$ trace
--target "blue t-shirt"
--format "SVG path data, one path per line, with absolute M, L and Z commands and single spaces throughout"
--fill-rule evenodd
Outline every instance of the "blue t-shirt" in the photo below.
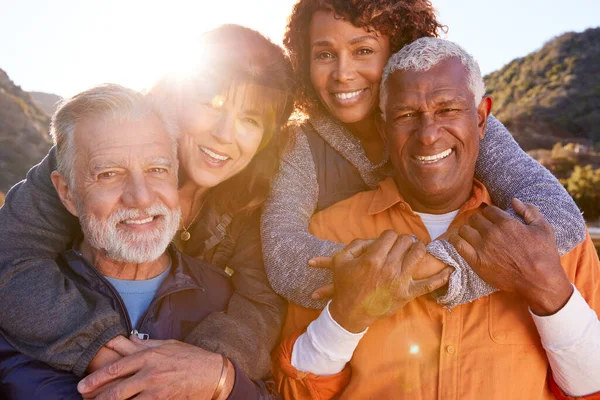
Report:
M 125 280 L 107 277 L 106 278 L 115 288 L 122 298 L 125 304 L 133 329 L 137 328 L 141 318 L 145 313 L 162 283 L 168 275 L 171 268 L 171 262 L 169 266 L 159 275 L 153 278 L 145 280 Z

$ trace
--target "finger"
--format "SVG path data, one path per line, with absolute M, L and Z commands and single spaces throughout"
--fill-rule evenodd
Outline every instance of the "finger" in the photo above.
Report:
M 453 245 L 456 250 L 465 261 L 472 267 L 477 265 L 478 257 L 477 253 L 474 247 L 465 240 L 458 234 L 452 234 L 449 239 L 449 243 Z
M 123 356 L 127 356 L 138 352 L 143 349 L 139 345 L 128 339 L 120 335 L 107 342 L 105 346 L 110 349 L 118 353 Z
M 333 268 L 333 257 L 330 257 L 322 256 L 320 257 L 315 257 L 309 260 L 308 262 L 309 266 L 317 268 L 322 268 L 329 269 Z
M 142 392 L 148 385 L 148 380 L 141 376 L 133 375 L 133 376 L 123 380 L 107 388 L 107 390 L 101 392 L 94 398 L 97 400 L 126 400 Z
M 511 220 L 514 218 L 510 214 L 503 210 L 497 207 L 493 206 L 488 206 L 483 210 L 481 214 L 490 221 L 495 224 L 498 224 L 506 220 Z
M 372 243 L 366 250 L 364 256 L 371 258 L 386 260 L 390 251 L 398 239 L 398 234 L 391 230 L 386 230 L 376 239 Z
M 410 235 L 401 235 L 396 241 L 391 249 L 388 254 L 386 264 L 399 269 L 400 271 L 402 268 L 402 263 L 405 256 L 408 252 L 412 245 L 415 243 Z
M 518 199 L 514 198 L 512 201 L 513 207 L 516 213 L 522 217 L 524 221 L 527 225 L 540 225 L 546 222 L 546 221 L 541 213 L 538 208 L 530 204 L 526 204 L 522 202 Z
M 460 227 L 458 235 L 467 242 L 473 247 L 477 249 L 477 248 L 481 248 L 483 241 L 481 234 L 475 229 L 468 225 L 464 225 Z
M 167 344 L 170 342 L 167 340 L 159 340 L 145 339 L 141 339 L 135 335 L 131 335 L 130 337 L 131 341 L 135 342 L 140 348 L 140 350 L 146 349 L 149 348 L 159 347 L 165 344 Z
M 329 284 L 318 289 L 313 292 L 311 298 L 315 300 L 325 300 L 329 299 L 333 297 L 335 293 L 334 286 L 333 284 Z
M 411 276 L 419 263 L 425 258 L 426 254 L 426 249 L 425 245 L 421 242 L 412 243 L 412 244 L 406 253 L 402 262 L 401 269 L 402 273 L 406 276 Z
M 480 235 L 483 235 L 491 230 L 495 225 L 487 218 L 480 214 L 473 214 L 469 219 L 469 225 L 480 233 Z M 487 207 L 490 208 L 492 207 Z M 460 233 L 460 228 L 459 231 Z
M 355 239 L 338 254 L 344 260 L 349 261 L 357 259 L 363 255 L 374 241 L 374 240 Z
M 80 393 L 83 394 L 93 391 L 104 385 L 113 381 L 116 379 L 123 378 L 133 374 L 138 371 L 143 367 L 143 358 L 140 352 L 126 357 L 125 357 L 102 368 L 89 375 L 79 382 L 77 388 Z
M 84 399 L 94 399 L 102 393 L 109 390 L 111 387 L 115 386 L 124 379 L 117 379 L 105 385 L 104 385 L 93 391 L 85 393 L 83 396 Z
M 428 278 L 412 282 L 411 293 L 413 298 L 419 297 L 426 294 L 430 293 L 444 286 L 448 283 L 450 276 L 454 268 L 448 267 L 443 270 L 437 274 Z

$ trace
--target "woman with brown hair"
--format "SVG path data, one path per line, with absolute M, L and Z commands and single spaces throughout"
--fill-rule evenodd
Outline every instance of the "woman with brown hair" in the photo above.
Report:
M 175 242 L 180 251 L 222 268 L 230 275 L 235 292 L 230 300 L 227 313 L 213 313 L 192 329 L 185 341 L 230 358 L 252 379 L 263 378 L 270 370 L 270 352 L 276 344 L 285 308 L 284 302 L 270 288 L 263 268 L 259 240 L 259 208 L 267 196 L 271 181 L 278 168 L 281 151 L 285 143 L 285 126 L 293 108 L 293 80 L 291 66 L 282 49 L 257 32 L 237 25 L 225 25 L 203 35 L 205 58 L 202 67 L 185 77 L 166 77 L 147 94 L 157 102 L 165 121 L 178 136 L 179 191 L 182 220 Z M 12 188 L 0 213 L 0 287 L 2 333 L 18 351 L 58 368 L 82 375 L 100 347 L 122 331 L 119 315 L 102 296 L 81 292 L 62 274 L 54 260 L 80 233 L 78 223 L 61 204 L 50 180 L 50 174 L 57 167 L 54 148 L 45 160 L 29 172 L 27 178 Z M 54 318 L 50 326 L 57 327 L 47 342 L 40 341 L 33 326 L 45 326 L 43 318 Z M 28 283 L 30 274 L 36 275 L 36 281 L 59 282 L 31 293 Z M 51 317 L 56 303 L 61 305 L 61 318 Z
M 332 271 L 308 267 L 309 259 L 319 256 L 331 256 L 343 248 L 342 244 L 321 240 L 311 235 L 307 228 L 314 213 L 362 191 L 373 189 L 385 177 L 388 155 L 380 130 L 379 85 L 384 67 L 389 57 L 405 45 L 421 37 L 436 37 L 444 28 L 437 20 L 431 2 L 427 0 L 299 0 L 293 8 L 284 39 L 299 85 L 298 104 L 308 118 L 295 129 L 295 133 L 285 155 L 262 216 L 262 239 L 265 267 L 274 290 L 291 302 L 310 308 L 323 308 L 326 304 L 318 295 L 332 290 L 314 291 L 332 282 Z M 521 150 L 505 127 L 494 117 L 490 115 L 477 163 L 476 176 L 489 190 L 496 205 L 514 214 L 509 200 L 516 198 L 538 207 L 548 221 L 553 225 L 561 254 L 566 253 L 585 238 L 585 225 L 577 206 L 557 180 L 543 167 Z M 476 275 L 446 240 L 433 240 L 427 250 L 443 262 L 456 268 L 459 279 L 451 279 L 451 294 L 438 299 L 438 303 L 451 307 L 487 295 L 492 289 Z

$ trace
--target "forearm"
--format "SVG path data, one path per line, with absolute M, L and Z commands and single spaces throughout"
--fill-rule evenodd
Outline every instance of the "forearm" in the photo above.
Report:
M 572 396 L 586 396 L 600 391 L 600 322 L 596 314 L 585 301 L 576 288 L 565 306 L 555 314 L 547 317 L 540 317 L 532 313 L 532 317 L 536 325 L 550 364 L 554 380 L 563 391 Z
M 120 319 L 109 303 L 100 295 L 77 285 L 63 274 L 54 260 L 60 252 L 68 247 L 77 231 L 78 223 L 63 207 L 50 181 L 50 174 L 55 166 L 53 151 L 43 162 L 28 173 L 27 179 L 17 185 L 8 193 L 5 204 L 0 210 L 0 308 L 3 334 L 18 351 L 60 369 L 72 370 L 81 376 L 89 362 L 103 344 L 121 332 Z
M 489 116 L 485 137 L 481 143 L 480 153 L 476 165 L 476 177 L 484 183 L 496 205 L 514 215 L 511 203 L 511 198 L 517 198 L 525 203 L 535 205 L 540 211 L 544 217 L 554 228 L 556 235 L 556 239 L 560 254 L 564 255 L 583 241 L 586 235 L 585 222 L 578 208 L 566 190 L 550 172 L 522 150 L 504 126 L 495 117 Z
M 328 304 L 317 319 L 311 322 L 306 332 L 299 336 L 294 345 L 292 353 L 291 362 L 292 366 L 299 371 L 308 372 L 321 376 L 328 376 L 340 373 L 352 357 L 355 349 L 366 332 L 354 333 L 349 332 L 337 323 L 330 314 Z
M 273 184 L 270 196 L 265 205 L 262 220 L 262 243 L 265 266 L 269 280 L 274 290 L 289 301 L 310 308 L 324 308 L 325 302 L 311 299 L 312 291 L 332 282 L 332 275 L 330 271 L 308 267 L 308 260 L 317 256 L 331 256 L 344 247 L 342 244 L 321 240 L 308 233 L 308 225 L 316 207 L 318 195 L 318 186 L 311 152 L 305 136 L 300 132 L 295 139 L 294 146 L 282 160 L 280 171 Z
M 298 371 L 292 364 L 292 351 L 299 334 L 295 334 L 284 339 L 279 347 L 273 356 L 273 371 L 278 392 L 282 394 L 285 399 L 329 399 L 338 398 L 350 380 L 351 373 L 348 365 L 338 374 L 327 376 L 319 376 L 309 372 L 309 373 Z

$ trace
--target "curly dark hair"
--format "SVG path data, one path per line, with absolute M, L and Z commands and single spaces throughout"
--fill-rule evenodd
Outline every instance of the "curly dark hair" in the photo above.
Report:
M 337 17 L 346 20 L 357 27 L 364 27 L 370 32 L 375 31 L 390 37 L 390 54 L 395 53 L 405 45 L 421 37 L 437 37 L 440 30 L 445 31 L 446 27 L 437 21 L 434 9 L 429 0 L 298 0 L 290 15 L 283 42 L 290 57 L 297 81 L 297 105 L 300 110 L 307 112 L 315 106 L 319 106 L 320 102 L 313 89 L 310 77 L 310 46 L 308 34 L 312 17 L 316 11 L 324 9 L 333 11 Z

